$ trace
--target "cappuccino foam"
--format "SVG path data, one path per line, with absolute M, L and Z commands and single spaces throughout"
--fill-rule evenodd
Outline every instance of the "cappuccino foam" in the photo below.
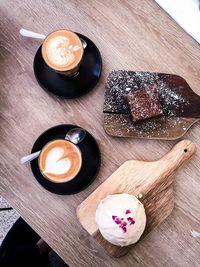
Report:
M 54 182 L 65 182 L 70 180 L 74 178 L 80 170 L 82 162 L 81 154 L 78 148 L 72 143 L 66 140 L 56 140 L 47 144 L 42 150 L 39 159 L 39 166 L 43 176 Z
M 49 66 L 56 70 L 61 71 L 66 71 L 72 69 L 78 65 L 82 57 L 83 53 L 83 48 L 82 43 L 78 36 L 74 33 L 69 31 L 64 30 L 60 30 L 52 33 L 46 37 L 42 46 L 42 54 L 44 59 Z

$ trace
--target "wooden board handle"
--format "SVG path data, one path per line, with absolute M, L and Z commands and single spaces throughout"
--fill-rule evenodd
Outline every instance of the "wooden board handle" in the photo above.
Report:
M 168 169 L 170 169 L 171 174 L 172 173 L 178 168 L 186 161 L 192 157 L 196 151 L 196 145 L 192 142 L 189 140 L 182 140 L 174 146 L 170 152 L 168 153 L 162 158 L 159 161 L 162 165 L 165 164 L 165 168 Z M 170 168 L 167 167 L 170 166 Z
M 182 140 L 173 147 L 171 151 L 167 153 L 164 157 L 157 161 L 143 163 L 144 170 L 142 168 L 142 162 L 137 162 L 141 164 L 141 166 L 137 165 L 139 169 L 138 175 L 140 178 L 140 182 L 138 187 L 133 186 L 130 191 L 134 192 L 135 195 L 142 195 L 141 199 L 142 203 L 145 198 L 147 199 L 150 194 L 152 198 L 154 197 L 164 190 L 168 188 L 173 184 L 175 176 L 174 175 L 176 171 L 183 163 L 187 161 L 193 156 L 196 151 L 196 145 L 189 140 Z M 134 167 L 136 161 L 133 160 L 131 168 L 132 170 L 136 170 Z M 127 179 L 128 189 L 131 183 L 128 177 Z M 146 169 L 144 168 L 146 164 Z M 130 167 L 130 162 L 129 165 Z

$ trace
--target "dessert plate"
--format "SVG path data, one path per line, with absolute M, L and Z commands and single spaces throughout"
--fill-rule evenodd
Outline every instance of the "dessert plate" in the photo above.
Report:
M 61 194 L 73 194 L 78 192 L 82 190 L 88 186 L 95 178 L 100 166 L 100 151 L 97 143 L 94 138 L 90 133 L 86 131 L 86 136 L 82 142 L 77 145 L 82 153 L 82 166 L 79 172 L 76 177 L 71 180 L 67 182 L 61 183 L 55 183 L 43 177 L 40 171 L 38 163 L 38 158 L 32 161 L 31 162 L 31 168 L 34 175 L 38 182 L 46 189 L 54 193 Z M 62 124 L 64 125 L 59 125 L 49 129 L 40 135 L 34 144 L 31 153 L 41 150 L 44 146 L 46 144 L 50 141 L 57 139 L 64 139 L 67 132 L 71 129 L 79 126 L 67 124 Z
M 96 209 L 102 199 L 111 194 L 126 193 L 138 196 L 140 200 L 144 205 L 147 218 L 146 228 L 141 238 L 145 236 L 168 217 L 173 210 L 174 204 L 173 184 L 175 171 L 185 162 L 191 158 L 196 151 L 196 147 L 190 140 L 184 140 L 175 145 L 175 146 L 170 152 L 158 161 L 150 162 L 131 160 L 125 162 L 90 195 L 77 207 L 77 217 L 84 228 L 111 256 L 120 257 L 126 254 L 132 246 L 120 247 L 113 245 L 104 239 L 100 233 L 95 218 Z
M 181 77 L 176 75 L 170 74 L 143 72 L 137 72 L 120 70 L 118 71 L 113 71 L 109 74 L 106 85 L 104 108 L 104 128 L 107 134 L 120 137 L 129 137 L 155 139 L 174 140 L 179 138 L 184 135 L 191 126 L 196 122 L 200 120 L 200 96 L 194 93 L 185 80 Z M 144 89 L 149 86 L 156 86 L 160 97 L 160 100 L 163 111 L 163 116 L 142 121 L 134 124 L 131 119 L 127 103 L 125 97 L 130 91 Z
M 90 90 L 94 88 L 100 78 L 102 70 L 102 62 L 101 55 L 98 49 L 94 43 L 87 37 L 81 34 L 77 33 L 78 36 L 86 41 L 87 45 L 84 51 L 84 55 L 81 64 L 78 75 L 74 77 L 66 77 L 61 75 L 57 73 L 47 65 L 43 59 L 41 52 L 41 45 L 35 56 L 33 65 L 35 76 L 40 86 L 45 90 L 59 97 L 68 98 L 75 98 L 85 94 Z

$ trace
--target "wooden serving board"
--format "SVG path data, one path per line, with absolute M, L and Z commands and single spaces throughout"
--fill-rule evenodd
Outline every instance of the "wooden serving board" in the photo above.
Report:
M 131 246 L 125 247 L 119 247 L 111 244 L 103 238 L 98 229 L 95 219 L 95 215 L 97 207 L 100 201 L 108 195 L 119 193 L 126 193 L 141 197 L 140 200 L 144 205 L 147 217 L 147 223 L 146 228 L 142 236 L 142 238 L 146 235 L 169 216 L 174 206 L 173 185 L 175 171 L 195 153 L 196 147 L 190 140 L 183 140 L 174 146 L 174 148 L 166 155 L 158 161 L 150 162 L 131 160 L 127 161 L 123 164 L 104 182 L 86 199 L 77 207 L 77 216 L 81 224 L 84 228 L 111 256 L 120 257 L 126 254 L 129 250 Z
M 155 139 L 174 140 L 182 137 L 193 124 L 200 120 L 200 96 L 194 93 L 186 81 L 181 77 L 176 75 L 170 74 L 143 72 L 124 71 L 121 70 L 117 71 L 113 71 L 109 74 L 106 85 L 104 108 L 104 128 L 107 134 L 120 137 L 130 137 Z M 163 111 L 163 116 L 143 121 L 135 124 L 132 122 L 125 96 L 131 91 L 148 88 L 150 86 L 156 86 L 160 99 Z

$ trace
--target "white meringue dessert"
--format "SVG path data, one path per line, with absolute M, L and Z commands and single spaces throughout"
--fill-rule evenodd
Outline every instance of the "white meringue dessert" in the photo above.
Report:
M 146 224 L 146 217 L 145 210 L 143 205 L 135 196 L 128 194 L 118 194 L 110 195 L 103 199 L 102 199 L 97 208 L 96 213 L 96 221 L 100 232 L 103 237 L 108 241 L 113 244 L 121 247 L 130 245 L 136 243 L 140 238 L 144 231 Z

